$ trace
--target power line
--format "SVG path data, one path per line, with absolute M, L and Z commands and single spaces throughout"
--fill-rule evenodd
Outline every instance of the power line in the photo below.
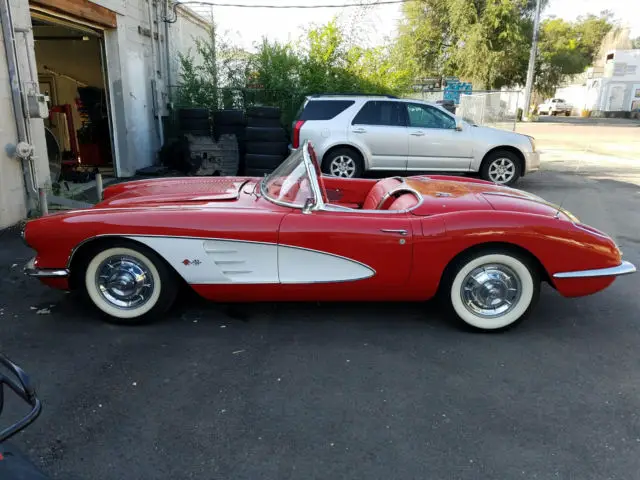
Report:
M 262 4 L 246 4 L 224 3 L 219 3 L 199 1 L 188 1 L 175 3 L 174 6 L 191 4 L 206 5 L 216 7 L 256 8 L 277 9 L 311 9 L 332 8 L 355 7 L 363 7 L 383 5 L 407 3 L 414 0 L 381 0 L 374 3 L 357 3 L 335 4 L 328 4 L 324 5 L 320 4 L 310 5 L 284 5 Z

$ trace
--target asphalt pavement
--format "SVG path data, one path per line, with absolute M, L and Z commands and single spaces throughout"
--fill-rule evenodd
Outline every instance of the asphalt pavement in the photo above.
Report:
M 74 296 L 50 290 L 22 276 L 20 267 L 32 254 L 10 230 L 0 236 L 0 349 L 32 374 L 45 407 L 41 418 L 14 441 L 52 476 L 61 479 L 305 479 L 640 479 L 640 275 L 621 278 L 604 292 L 586 298 L 565 299 L 546 286 L 534 314 L 516 328 L 500 335 L 463 332 L 445 320 L 433 304 L 305 304 L 213 305 L 187 295 L 167 319 L 149 326 L 126 328 L 103 324 L 90 308 L 82 306 Z M 628 260 L 640 265 L 640 176 L 636 166 L 587 162 L 576 171 L 578 158 L 546 156 L 545 170 L 522 180 L 519 186 L 567 207 L 585 221 L 614 235 Z

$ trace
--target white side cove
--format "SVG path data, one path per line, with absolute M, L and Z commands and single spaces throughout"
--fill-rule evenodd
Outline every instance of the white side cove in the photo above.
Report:
M 130 239 L 143 243 L 163 257 L 189 284 L 223 284 L 236 283 L 240 284 L 307 283 L 322 283 L 352 281 L 367 278 L 375 275 L 375 271 L 367 266 L 356 261 L 328 253 L 301 248 L 260 242 L 173 237 L 129 236 Z
M 375 271 L 367 266 L 351 259 L 322 252 L 289 246 L 278 246 L 278 259 L 280 283 L 322 283 L 351 281 L 368 278 L 374 275 Z

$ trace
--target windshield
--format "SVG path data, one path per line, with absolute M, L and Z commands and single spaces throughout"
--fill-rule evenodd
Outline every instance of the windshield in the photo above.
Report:
M 262 181 L 261 186 L 261 191 L 264 197 L 276 203 L 299 208 L 303 208 L 308 199 L 316 200 L 311 186 L 307 168 L 304 161 L 303 152 L 304 149 L 300 149 L 288 157 L 282 164 Z

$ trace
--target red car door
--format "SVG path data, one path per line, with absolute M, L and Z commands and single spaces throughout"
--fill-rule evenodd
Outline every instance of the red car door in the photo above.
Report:
M 308 214 L 296 211 L 285 216 L 280 226 L 278 242 L 278 265 L 281 284 L 324 284 L 321 290 L 332 299 L 330 284 L 337 288 L 333 292 L 341 292 L 334 299 L 355 300 L 360 299 L 359 294 L 369 294 L 373 292 L 390 292 L 395 288 L 401 289 L 407 282 L 411 271 L 413 250 L 413 236 L 411 215 L 406 213 L 377 213 L 314 211 Z

